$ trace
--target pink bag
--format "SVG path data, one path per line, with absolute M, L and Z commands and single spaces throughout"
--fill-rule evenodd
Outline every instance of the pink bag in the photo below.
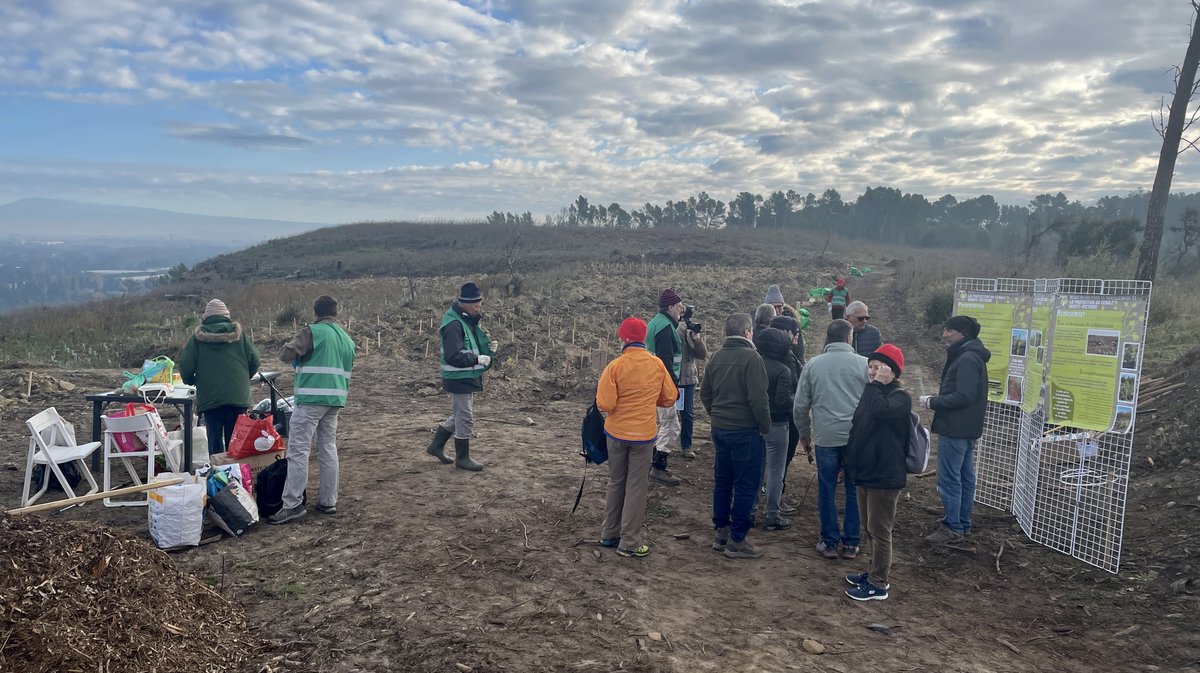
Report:
M 121 452 L 136 452 L 145 451 L 147 447 L 143 439 L 134 432 L 113 433 L 113 440 Z M 157 409 L 153 405 L 137 403 L 127 403 L 123 410 L 105 414 L 110 418 L 124 418 L 141 414 L 150 413 L 157 415 Z M 162 425 L 161 419 L 157 425 Z M 165 427 L 162 435 L 165 435 Z

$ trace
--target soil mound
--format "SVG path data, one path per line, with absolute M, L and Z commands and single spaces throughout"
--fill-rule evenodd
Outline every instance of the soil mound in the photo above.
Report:
M 96 524 L 0 514 L 0 537 L 8 553 L 0 568 L 0 670 L 39 672 L 80 670 L 103 671 L 234 671 L 244 669 L 247 660 L 261 647 L 259 641 L 248 634 L 243 612 L 195 578 L 180 571 L 165 553 L 127 534 Z

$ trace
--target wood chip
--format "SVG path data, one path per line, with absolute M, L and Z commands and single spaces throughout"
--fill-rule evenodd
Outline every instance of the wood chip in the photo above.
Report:
M 648 638 L 653 641 L 659 642 L 663 640 L 663 634 L 660 632 L 654 631 L 646 633 Z
M 802 645 L 805 651 L 814 654 L 822 654 L 826 652 L 825 646 L 820 642 L 813 639 L 804 639 Z

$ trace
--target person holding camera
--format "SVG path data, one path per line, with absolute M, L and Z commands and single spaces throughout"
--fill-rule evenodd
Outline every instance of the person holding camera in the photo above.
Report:
M 680 421 L 680 441 L 681 453 L 686 460 L 693 460 L 696 456 L 692 445 L 694 421 L 695 391 L 699 381 L 696 361 L 707 359 L 707 347 L 701 334 L 702 324 L 693 321 L 695 306 L 687 305 L 682 316 L 682 323 L 677 329 L 682 347 L 681 370 L 679 383 L 682 408 L 679 413 Z
M 681 298 L 675 290 L 669 288 L 662 291 L 659 300 L 659 311 L 648 324 L 648 334 L 645 345 L 648 351 L 658 357 L 671 374 L 673 383 L 678 387 L 680 383 L 683 347 L 678 329 L 685 307 Z M 658 408 L 658 431 L 650 478 L 663 484 L 673 486 L 681 482 L 668 470 L 668 461 L 672 446 L 679 444 L 681 431 L 679 412 L 682 406 L 681 396 L 673 408 Z

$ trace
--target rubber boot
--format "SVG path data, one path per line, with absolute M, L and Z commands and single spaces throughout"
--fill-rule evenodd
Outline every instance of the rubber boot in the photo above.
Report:
M 452 430 L 448 430 L 439 424 L 435 435 L 426 449 L 426 453 L 436 458 L 443 464 L 449 464 L 453 461 L 445 454 L 444 449 L 445 445 L 453 434 Z
M 652 479 L 661 483 L 672 486 L 679 485 L 681 480 L 670 472 L 667 467 L 667 463 L 669 454 L 654 450 L 651 474 Z
M 469 451 L 470 439 L 465 439 L 455 438 L 454 441 L 456 456 L 454 463 L 456 468 L 471 471 L 482 471 L 484 466 L 470 459 Z

